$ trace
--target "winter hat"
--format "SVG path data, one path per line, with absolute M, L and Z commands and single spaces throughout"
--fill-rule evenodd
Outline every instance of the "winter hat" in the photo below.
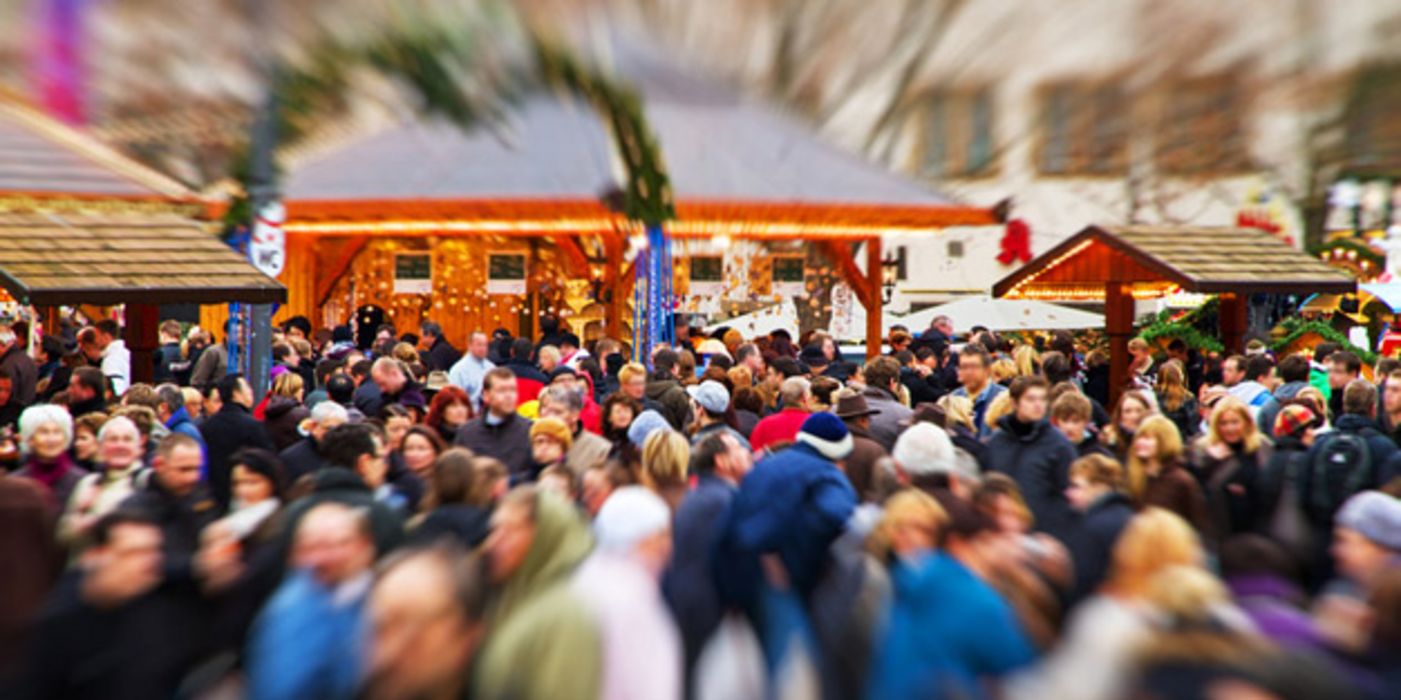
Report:
M 799 360 L 811 366 L 826 366 L 828 361 L 821 345 L 814 343 L 806 346 L 802 349 L 799 355 Z
M 840 418 L 828 412 L 819 412 L 811 415 L 804 421 L 796 438 L 798 442 L 809 445 L 826 458 L 834 461 L 843 459 L 851 453 L 854 443 L 849 431 Z
M 548 377 L 551 383 L 560 376 L 564 376 L 566 375 L 577 378 L 579 373 L 574 369 L 566 365 L 560 365 L 551 370 Z
M 687 387 L 687 392 L 703 409 L 712 414 L 723 414 L 729 407 L 730 398 L 728 390 L 719 382 L 712 380 L 707 380 L 698 385 Z
M 1279 412 L 1273 427 L 1273 435 L 1277 437 L 1291 436 L 1298 437 L 1308 428 L 1314 425 L 1317 417 L 1312 410 L 1305 406 L 1296 404 L 1287 406 Z
M 930 422 L 918 422 L 908 428 L 898 436 L 891 455 L 901 470 L 909 476 L 918 476 L 940 474 L 947 474 L 967 479 L 976 479 L 977 475 L 958 471 L 958 463 L 951 440 L 945 430 Z
M 559 442 L 566 451 L 572 446 L 572 435 L 567 425 L 559 419 L 547 417 L 534 421 L 531 426 L 529 433 L 529 437 L 532 442 L 536 437 L 544 435 Z
M 628 429 L 627 434 L 629 441 L 639 448 L 643 446 L 648 436 L 654 431 L 660 429 L 671 429 L 670 425 L 662 415 L 654 410 L 648 409 L 636 416 Z
M 1336 516 L 1336 525 L 1355 531 L 1380 546 L 1394 552 L 1401 552 L 1401 501 L 1377 490 L 1360 492 L 1346 501 Z
M 632 485 L 618 488 L 604 502 L 593 522 L 596 545 L 599 550 L 626 553 L 647 537 L 654 535 L 667 529 L 671 522 L 671 512 L 665 501 L 646 487 Z

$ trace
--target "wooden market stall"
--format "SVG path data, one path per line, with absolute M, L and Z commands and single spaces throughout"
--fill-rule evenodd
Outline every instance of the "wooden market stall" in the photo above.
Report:
M 1230 353 L 1243 351 L 1247 322 L 1248 295 L 1256 293 L 1345 293 L 1355 290 L 1355 280 L 1342 271 L 1292 247 L 1267 232 L 1251 229 L 1169 226 L 1089 226 L 993 285 L 994 297 L 1105 302 L 1105 328 L 1111 344 L 1111 385 L 1115 397 L 1126 381 L 1129 363 L 1127 345 L 1134 332 L 1134 302 L 1181 292 L 1219 295 L 1220 302 L 1219 320 L 1222 343 Z
M 125 305 L 125 340 L 132 354 L 133 381 L 149 381 L 158 340 L 159 305 L 240 301 L 277 302 L 285 298 L 285 288 L 258 272 L 195 218 L 212 213 L 204 202 L 180 184 L 121 155 L 85 135 L 47 117 L 12 96 L 0 95 L 0 291 L 0 297 L 38 308 L 55 331 L 60 306 L 80 307 L 99 317 L 110 307 Z
M 372 303 L 408 330 L 430 314 L 458 344 L 469 330 L 501 327 L 523 333 L 543 310 L 568 308 L 573 314 L 592 314 L 611 336 L 625 335 L 634 276 L 627 249 L 641 228 L 618 213 L 618 153 L 606 127 L 587 105 L 552 95 L 524 100 L 502 124 L 466 131 L 425 119 L 398 126 L 289 166 L 286 187 L 288 264 L 280 278 L 289 288 L 289 302 L 278 316 L 306 315 L 319 324 L 343 323 L 356 308 Z M 617 46 L 617 74 L 640 92 L 647 117 L 665 156 L 677 216 L 664 227 L 673 239 L 749 240 L 766 246 L 807 242 L 819 248 L 865 308 L 869 348 L 877 352 L 881 335 L 881 234 L 894 231 L 932 232 L 945 226 L 997 224 L 990 210 L 964 205 L 822 142 L 809 128 L 675 68 L 656 55 L 632 46 Z M 674 289 L 687 292 L 686 257 L 678 255 Z M 402 272 L 420 275 L 417 284 L 404 284 Z

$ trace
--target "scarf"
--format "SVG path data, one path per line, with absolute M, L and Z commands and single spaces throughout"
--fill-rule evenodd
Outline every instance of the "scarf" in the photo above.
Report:
M 36 456 L 31 456 L 25 464 L 28 477 L 40 482 L 47 488 L 52 490 L 55 484 L 65 476 L 75 466 L 72 460 L 66 453 L 62 453 L 57 458 L 50 462 L 44 462 Z

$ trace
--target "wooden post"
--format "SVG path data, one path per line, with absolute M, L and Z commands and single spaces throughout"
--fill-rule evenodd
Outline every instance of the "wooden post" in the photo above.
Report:
M 61 335 L 62 329 L 61 318 L 62 320 L 62 309 L 58 306 L 52 306 L 50 307 L 44 307 L 42 311 L 43 321 L 43 329 L 44 335 L 57 337 Z
M 1228 355 L 1243 353 L 1245 337 L 1248 323 L 1247 316 L 1247 296 L 1239 294 L 1222 294 L 1219 298 L 1219 306 L 1218 323 L 1223 345 Z
M 125 311 L 124 339 L 130 354 L 131 383 L 152 383 L 154 378 L 154 355 L 159 345 L 158 328 L 160 323 L 158 306 L 146 304 L 127 304 Z
M 1110 402 L 1111 406 L 1117 403 L 1118 398 L 1128 382 L 1129 358 L 1127 344 L 1133 334 L 1134 302 L 1129 285 L 1117 282 L 1108 282 L 1105 288 L 1105 306 L 1106 332 L 1110 345 Z
M 882 280 L 882 254 L 880 237 L 873 237 L 866 241 L 866 265 L 865 276 L 866 292 L 865 296 L 866 318 L 866 355 L 869 360 L 881 354 L 883 336 L 881 286 Z

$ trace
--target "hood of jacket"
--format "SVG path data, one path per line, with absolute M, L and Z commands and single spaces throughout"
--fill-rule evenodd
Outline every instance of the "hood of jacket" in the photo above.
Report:
M 351 491 L 369 494 L 371 489 L 357 473 L 349 469 L 334 465 L 326 464 L 313 475 L 313 493 L 323 493 L 333 491 Z
M 674 387 L 679 388 L 680 384 L 678 380 L 670 377 L 660 377 L 654 376 L 647 381 L 645 388 L 645 396 L 650 399 L 657 401 L 667 392 Z
M 266 407 L 264 413 L 266 419 L 270 421 L 280 418 L 284 416 L 301 405 L 299 402 L 292 398 L 284 396 L 273 396 Z
M 540 491 L 537 495 L 534 539 L 524 561 L 519 568 L 504 585 L 490 616 L 497 624 L 538 594 L 554 584 L 566 579 L 589 553 L 593 545 L 592 536 L 577 509 L 551 492 Z

